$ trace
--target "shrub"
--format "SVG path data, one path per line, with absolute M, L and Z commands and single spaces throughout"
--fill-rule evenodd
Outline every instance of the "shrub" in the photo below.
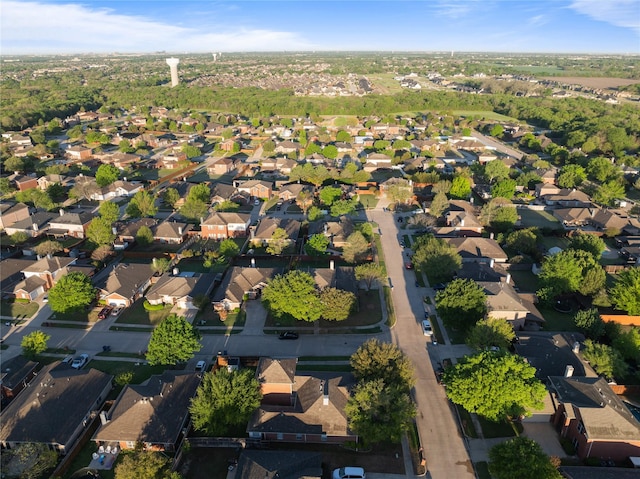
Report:
M 29 299 L 23 298 L 15 298 L 14 303 L 21 304 L 27 304 L 31 302 Z
M 143 306 L 146 311 L 158 311 L 163 309 L 165 305 L 163 303 L 155 305 L 150 304 L 146 299 L 143 303 Z
M 133 374 L 131 371 L 127 371 L 119 374 L 115 377 L 115 384 L 118 386 L 124 386 L 131 383 L 131 382 L 133 378 Z

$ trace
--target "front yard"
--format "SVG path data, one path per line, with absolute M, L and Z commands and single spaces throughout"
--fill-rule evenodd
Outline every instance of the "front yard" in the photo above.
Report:
M 116 321 L 117 324 L 132 324 L 150 326 L 156 326 L 168 316 L 173 306 L 171 305 L 165 305 L 162 310 L 150 311 L 145 310 L 143 305 L 144 299 L 139 299 L 130 307 L 125 309 L 121 314 Z
M 38 303 L 34 302 L 26 303 L 17 302 L 13 300 L 10 299 L 6 300 L 2 300 L 0 303 L 1 316 L 10 316 L 17 319 L 24 318 L 30 318 L 38 311 L 39 307 Z

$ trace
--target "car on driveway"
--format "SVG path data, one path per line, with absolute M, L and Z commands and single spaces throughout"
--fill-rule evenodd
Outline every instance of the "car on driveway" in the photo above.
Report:
M 408 271 L 409 270 L 413 269 L 413 263 L 411 262 L 407 262 L 405 263 L 405 267 Z
M 364 469 L 360 467 L 343 467 L 334 470 L 332 474 L 332 479 L 366 479 L 366 475 Z
M 432 336 L 433 332 L 431 324 L 429 320 L 425 319 L 426 320 L 422 320 L 422 325 L 423 335 L 426 336 Z
M 86 354 L 82 354 L 72 360 L 71 367 L 75 369 L 80 369 L 86 365 L 90 357 Z
M 111 312 L 111 316 L 118 316 L 122 310 L 124 308 L 121 306 L 116 306 Z
M 299 336 L 297 332 L 293 331 L 287 331 L 280 333 L 279 338 L 279 339 L 284 340 L 293 340 L 298 339 Z
M 108 306 L 103 307 L 101 310 L 98 314 L 98 318 L 101 319 L 106 319 L 111 312 L 112 310 L 112 308 Z

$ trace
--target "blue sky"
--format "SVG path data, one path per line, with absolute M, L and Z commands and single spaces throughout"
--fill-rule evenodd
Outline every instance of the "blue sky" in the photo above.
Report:
M 306 0 L 286 1 L 254 0 L 228 1 L 132 0 L 91 1 L 3 0 L 0 4 L 0 54 L 119 52 L 200 52 L 362 50 L 369 51 L 452 51 L 594 53 L 623 53 L 640 54 L 640 0 L 403 0 L 387 1 L 365 0 L 323 1 Z

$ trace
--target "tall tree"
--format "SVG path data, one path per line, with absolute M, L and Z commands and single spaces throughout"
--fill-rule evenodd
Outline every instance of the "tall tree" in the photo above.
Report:
M 614 379 L 624 379 L 628 373 L 628 366 L 619 351 L 608 345 L 602 344 L 587 338 L 584 343 L 584 349 L 582 353 L 585 358 L 598 374 L 609 380 Z
M 321 316 L 323 319 L 331 321 L 341 321 L 346 320 L 354 309 L 357 300 L 355 295 L 351 292 L 335 288 L 325 288 L 320 291 L 319 297 L 322 309 Z
M 111 224 L 115 222 L 119 219 L 120 213 L 120 208 L 117 203 L 114 203 L 109 201 L 105 201 L 100 204 L 99 211 L 100 216 L 104 219 Z
M 533 440 L 523 436 L 520 436 L 501 443 L 497 444 L 490 449 L 489 454 L 489 470 L 492 476 L 496 479 L 511 479 L 516 477 L 520 479 L 560 479 L 563 477 L 558 471 L 552 463 L 549 457 L 544 452 L 539 444 Z
M 413 259 L 413 263 L 418 271 L 426 273 L 430 282 L 434 283 L 450 280 L 455 272 L 461 267 L 462 261 L 461 257 L 457 252 L 456 248 L 440 238 L 436 238 L 431 235 L 424 235 L 417 238 L 412 247 L 415 252 Z
M 287 247 L 291 242 L 287 233 L 283 228 L 276 228 L 273 232 L 270 240 L 267 246 L 266 252 L 273 255 L 280 255 Z
M 283 275 L 279 275 L 268 282 L 267 286 L 263 289 L 262 300 L 272 314 L 277 317 L 288 316 L 298 320 L 302 320 L 312 322 L 320 318 L 322 311 L 322 305 L 316 290 L 314 279 L 309 273 L 297 270 L 293 270 Z
M 147 225 L 142 225 L 138 230 L 135 237 L 137 244 L 141 247 L 146 247 L 150 245 L 154 242 L 154 236 L 152 231 Z
M 166 188 L 162 194 L 162 199 L 163 203 L 172 208 L 174 208 L 176 204 L 180 199 L 180 194 L 176 188 L 168 187 L 170 188 Z
M 95 176 L 96 182 L 99 187 L 107 186 L 113 183 L 118 179 L 120 171 L 117 167 L 109 164 L 104 164 L 99 166 L 96 172 Z
M 89 277 L 80 272 L 71 272 L 66 275 L 61 277 L 49 291 L 49 305 L 52 311 L 59 313 L 65 313 L 80 310 L 93 302 L 96 297 L 96 292 Z
M 239 254 L 240 248 L 236 242 L 233 239 L 227 238 L 220 243 L 219 249 L 219 253 L 226 258 L 231 258 Z
M 169 459 L 161 453 L 141 450 L 137 450 L 132 454 L 126 454 L 119 460 L 114 471 L 114 479 L 178 479 L 181 477 L 176 473 L 171 473 L 169 469 L 170 463 Z
M 466 341 L 468 345 L 477 350 L 481 350 L 493 347 L 498 347 L 505 350 L 510 346 L 511 342 L 515 337 L 515 333 L 512 326 L 506 319 L 489 317 L 489 318 L 479 320 L 471 329 Z
M 448 398 L 468 411 L 482 416 L 492 421 L 518 417 L 530 414 L 529 409 L 541 409 L 546 391 L 545 386 L 535 377 L 536 369 L 522 357 L 508 353 L 497 353 L 490 351 L 484 351 L 475 355 L 465 357 L 453 366 L 446 369 L 443 377 Z
M 357 200 L 336 200 L 332 205 L 330 209 L 331 216 L 335 217 L 339 217 L 344 215 L 348 215 L 352 214 L 355 210 L 357 205 Z
M 136 193 L 130 201 L 126 209 L 126 213 L 130 216 L 134 218 L 155 216 L 157 212 L 157 208 L 155 205 L 155 198 L 150 192 L 143 190 Z
M 408 391 L 412 388 L 415 382 L 413 365 L 409 359 L 394 343 L 382 342 L 375 338 L 372 338 L 363 343 L 351 357 L 350 362 L 355 377 L 360 381 L 366 382 L 381 379 L 386 385 L 400 388 L 401 390 Z
M 574 188 L 582 184 L 583 181 L 586 180 L 587 175 L 585 170 L 582 166 L 574 164 L 564 165 L 560 170 L 559 175 L 557 179 L 558 186 L 565 188 Z
M 46 256 L 54 254 L 63 250 L 61 243 L 51 240 L 47 240 L 37 245 L 34 249 L 36 253 L 41 256 Z
M 430 211 L 429 209 L 430 214 L 437 218 L 438 218 L 447 210 L 449 206 L 449 202 L 445 193 L 440 190 L 434 197 L 430 206 Z
M 321 256 L 325 255 L 330 242 L 328 238 L 324 234 L 318 233 L 320 234 L 315 234 L 310 237 L 305 246 L 305 250 L 309 255 L 314 256 Z
M 112 223 L 106 218 L 101 216 L 93 219 L 87 229 L 87 238 L 93 243 L 98 246 L 112 244 L 116 236 L 113 232 L 112 227 Z
M 385 280 L 386 274 L 383 266 L 377 263 L 362 263 L 364 264 L 357 265 L 354 270 L 356 279 L 359 281 L 364 281 L 367 286 L 367 290 L 369 291 L 374 281 L 377 281 L 380 285 Z
M 479 320 L 483 318 L 487 310 L 486 301 L 486 295 L 482 287 L 472 280 L 466 279 L 456 279 L 448 284 L 444 290 L 440 291 L 436 294 L 436 298 L 437 310 L 445 324 L 456 329 L 468 330 L 476 324 Z
M 574 317 L 574 322 L 576 326 L 586 333 L 589 338 L 593 339 L 597 339 L 605 333 L 605 327 L 601 317 L 597 308 L 590 308 L 592 309 L 578 311 Z
M 172 313 L 156 327 L 151 335 L 146 356 L 147 361 L 152 365 L 174 365 L 180 362 L 185 362 L 192 358 L 201 348 L 200 335 L 184 317 L 180 317 Z
M 640 268 L 629 268 L 620 272 L 617 277 L 615 283 L 610 292 L 611 302 L 620 310 L 625 311 L 630 315 L 640 315 Z
M 539 277 L 541 286 L 540 297 L 548 301 L 563 293 L 579 291 L 586 295 L 595 293 L 604 286 L 605 274 L 602 268 L 591 254 L 581 250 L 568 249 L 555 255 L 548 256 L 543 263 Z
M 195 429 L 210 436 L 226 436 L 236 433 L 239 428 L 244 428 L 255 410 L 260 406 L 262 395 L 259 383 L 251 369 L 243 369 L 238 371 L 230 372 L 225 368 L 221 368 L 216 371 L 205 373 L 195 396 L 191 401 L 189 409 Z
M 451 188 L 449 194 L 451 198 L 456 199 L 460 199 L 467 200 L 471 194 L 471 183 L 470 179 L 462 176 L 456 176 L 453 180 Z
M 578 230 L 570 239 L 569 244 L 569 248 L 588 252 L 593 255 L 595 259 L 599 259 L 606 248 L 605 242 L 599 237 L 594 234 L 584 233 Z
M 509 178 L 509 168 L 500 160 L 495 160 L 487 163 L 484 168 L 484 175 L 489 181 L 491 184 L 495 181 L 504 180 Z
M 297 196 L 295 201 L 297 205 L 303 212 L 306 216 L 308 210 L 313 204 L 313 197 L 312 193 L 306 190 L 302 190 Z
M 21 341 L 22 354 L 26 357 L 32 359 L 37 355 L 47 350 L 47 344 L 51 336 L 39 330 L 36 330 L 24 336 Z
M 518 214 L 516 209 L 510 200 L 499 197 L 493 199 L 488 203 L 484 205 L 481 211 L 480 219 L 483 225 L 492 227 L 495 231 L 505 232 L 513 228 L 518 219 Z
M 363 257 L 369 249 L 369 243 L 361 232 L 355 231 L 347 237 L 346 243 L 343 247 L 343 257 L 346 262 L 353 263 L 361 261 Z
M 322 188 L 319 193 L 319 197 L 321 201 L 324 205 L 330 206 L 337 200 L 342 196 L 342 192 L 341 188 L 331 186 L 327 186 Z
M 516 186 L 516 181 L 512 179 L 505 179 L 499 181 L 495 183 L 491 189 L 491 194 L 493 198 L 503 198 L 511 200 L 515 194 Z

